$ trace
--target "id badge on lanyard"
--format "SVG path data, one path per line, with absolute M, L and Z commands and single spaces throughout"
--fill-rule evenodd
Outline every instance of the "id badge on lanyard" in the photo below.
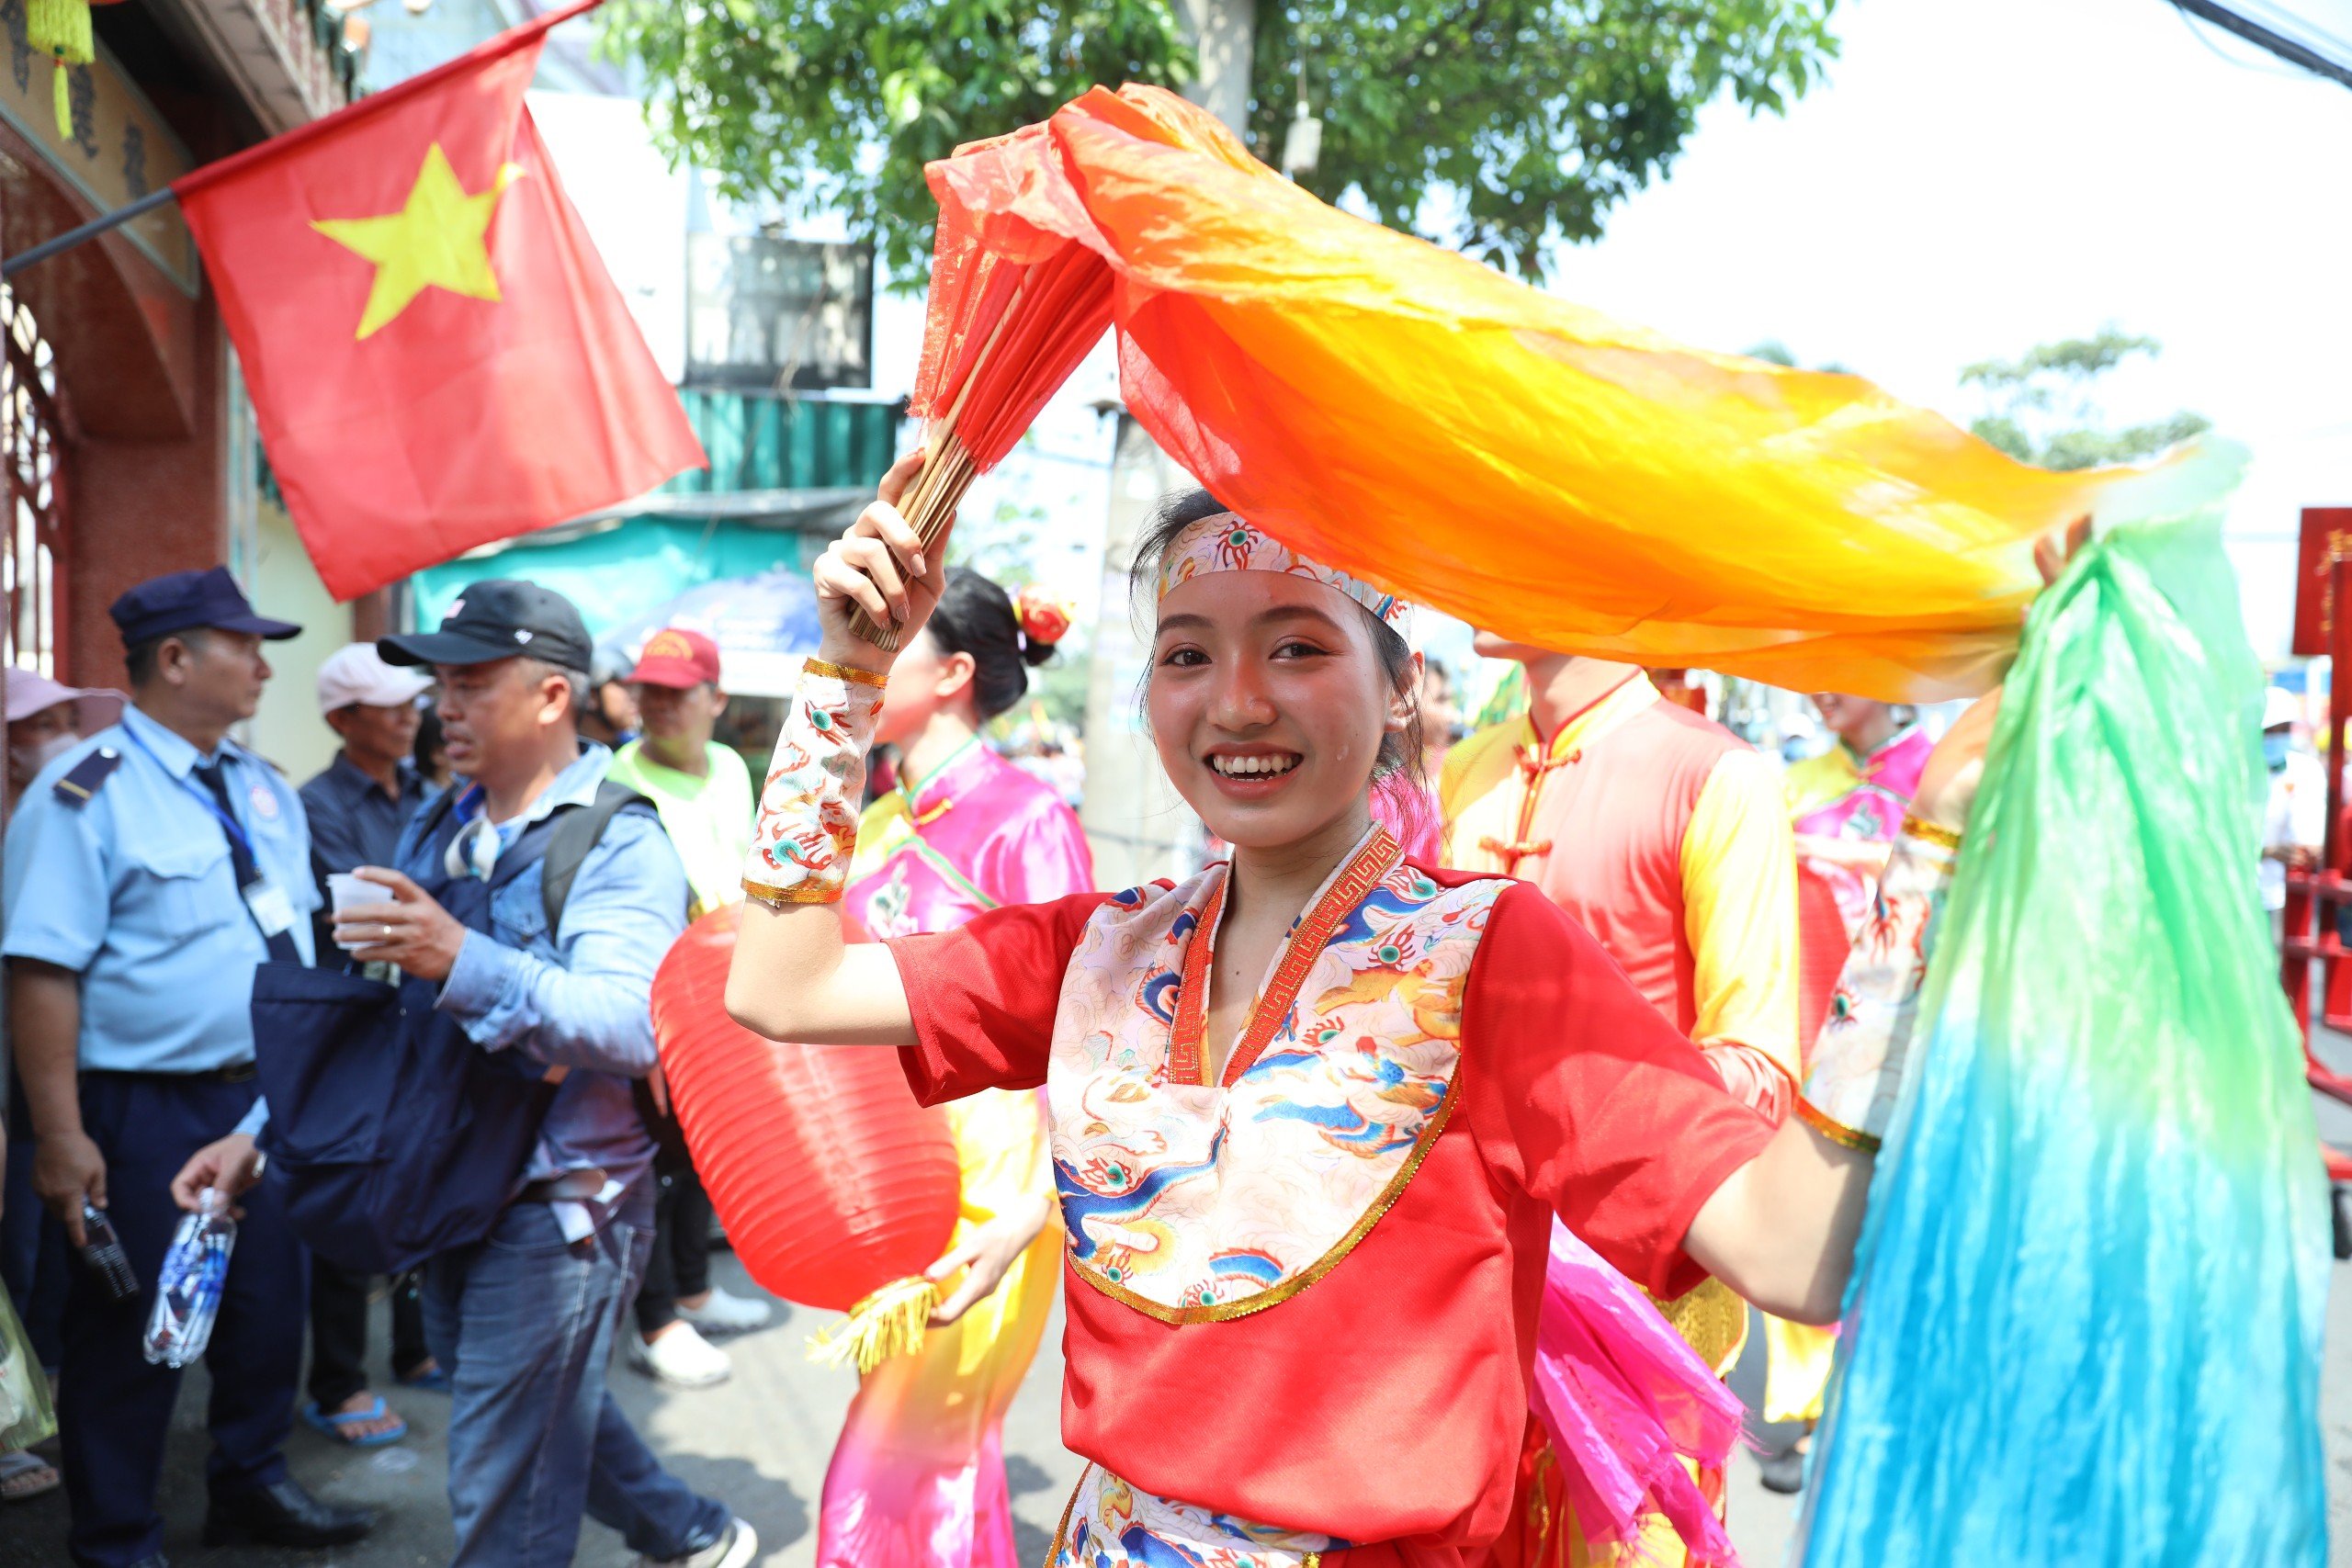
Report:
M 254 920 L 266 939 L 290 931 L 298 916 L 288 894 L 266 874 L 262 874 L 240 890 Z

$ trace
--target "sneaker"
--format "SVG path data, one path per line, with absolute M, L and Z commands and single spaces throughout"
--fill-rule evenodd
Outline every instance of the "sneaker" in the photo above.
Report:
M 731 1361 L 725 1352 L 705 1341 L 691 1323 L 681 1321 L 671 1325 L 650 1344 L 635 1332 L 624 1337 L 631 1367 L 661 1382 L 682 1388 L 706 1387 L 726 1381 L 731 1374 Z
M 751 1525 L 740 1518 L 732 1518 L 720 1536 L 708 1546 L 681 1557 L 663 1559 L 641 1556 L 637 1560 L 638 1568 L 748 1568 L 757 1552 L 757 1537 Z
M 1762 1458 L 1758 1463 L 1760 1483 L 1768 1490 L 1781 1495 L 1795 1495 L 1803 1491 L 1806 1457 L 1804 1452 L 1792 1449 Z
M 722 1288 L 713 1286 L 704 1305 L 693 1308 L 680 1301 L 674 1309 L 678 1317 L 702 1330 L 711 1333 L 728 1334 L 747 1332 L 765 1326 L 773 1314 L 770 1303 L 766 1301 L 735 1295 Z

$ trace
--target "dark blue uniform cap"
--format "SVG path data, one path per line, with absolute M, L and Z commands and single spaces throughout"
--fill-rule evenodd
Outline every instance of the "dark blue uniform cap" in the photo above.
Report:
M 254 634 L 267 640 L 284 640 L 300 635 L 300 626 L 258 615 L 225 567 L 167 573 L 133 586 L 116 600 L 109 610 L 127 648 L 136 648 L 170 634 L 200 627 Z

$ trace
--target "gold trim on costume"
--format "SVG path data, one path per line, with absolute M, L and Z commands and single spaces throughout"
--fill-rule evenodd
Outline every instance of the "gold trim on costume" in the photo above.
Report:
M 1956 854 L 1963 843 L 1962 834 L 1937 824 L 1928 822 L 1915 815 L 1906 815 L 1900 829 L 1902 834 L 1926 843 L 1939 846 Z
M 1849 1127 L 1820 1110 L 1801 1094 L 1795 1100 L 1795 1113 L 1809 1126 L 1833 1144 L 1862 1154 L 1875 1154 L 1881 1147 L 1881 1139 L 1870 1134 Z
M 1348 1233 L 1313 1264 L 1275 1285 L 1241 1301 L 1171 1308 L 1151 1301 L 1102 1277 L 1074 1258 L 1067 1258 L 1069 1269 L 1102 1294 L 1166 1324 L 1182 1324 L 1228 1321 L 1281 1304 L 1324 1277 L 1352 1250 L 1396 1203 L 1447 1123 L 1459 1096 L 1463 1063 L 1459 1056 L 1444 1101 L 1427 1121 L 1415 1145 L 1387 1186 L 1366 1209 Z
M 1094 1467 L 1091 1461 L 1081 1469 L 1080 1475 L 1070 1495 L 1053 1537 L 1048 1556 L 1042 1568 L 1054 1568 L 1060 1559 L 1066 1543 L 1068 1528 L 1078 1500 L 1083 1491 L 1088 1475 Z
M 886 674 L 813 658 L 804 660 L 803 673 L 877 688 L 886 687 L 888 682 Z
M 777 888 L 760 885 L 745 880 L 741 885 L 746 897 L 781 913 L 794 906 L 842 902 L 845 889 L 804 884 L 788 888 Z
M 1666 1300 L 1651 1297 L 1662 1317 L 1719 1379 L 1728 1374 L 1747 1336 L 1747 1303 L 1722 1280 L 1712 1276 L 1680 1296 Z

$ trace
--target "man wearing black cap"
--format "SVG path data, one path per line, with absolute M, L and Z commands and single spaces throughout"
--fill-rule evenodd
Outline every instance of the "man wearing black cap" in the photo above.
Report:
M 428 1344 L 453 1381 L 448 1470 L 458 1568 L 567 1568 L 584 1512 L 620 1531 L 647 1564 L 741 1568 L 757 1552 L 752 1528 L 664 1472 L 604 1388 L 616 1330 L 646 1266 L 654 1224 L 653 1145 L 631 1090 L 656 1065 L 649 1001 L 653 969 L 684 926 L 689 894 L 684 869 L 650 806 L 602 791 L 611 752 L 577 736 L 592 649 L 577 610 L 562 596 L 526 581 L 490 581 L 468 586 L 435 632 L 387 637 L 378 646 L 390 663 L 433 666 L 448 758 L 466 784 L 411 820 L 392 868 L 357 873 L 393 888 L 396 902 L 349 908 L 334 931 L 361 961 L 387 960 L 441 987 L 437 1004 L 485 1053 L 513 1053 L 560 1079 L 514 1199 L 485 1241 L 445 1253 L 425 1266 L 424 1303 Z M 563 815 L 602 810 L 608 818 L 576 871 L 550 931 L 543 872 Z M 485 911 L 469 924 L 442 901 Z
M 179 1373 L 145 1361 L 141 1344 L 161 1262 L 180 1217 L 170 1187 L 185 1165 L 214 1171 L 225 1188 L 246 1184 L 256 1091 L 249 1005 L 254 967 L 264 960 L 311 961 L 309 910 L 315 901 L 302 806 L 288 782 L 225 733 L 254 712 L 270 671 L 261 648 L 300 628 L 256 615 L 225 569 L 173 573 L 133 587 L 111 606 L 127 649 L 133 702 L 118 723 L 82 741 L 42 771 L 6 831 L 5 897 L 11 1033 L 36 1139 L 35 1189 L 80 1247 L 85 1202 L 106 1213 L 139 1288 L 119 1300 L 92 1269 L 72 1269 L 59 1403 L 73 1560 L 107 1568 L 161 1565 L 162 1521 L 153 1504 Z M 316 1502 L 289 1479 L 279 1450 L 290 1428 L 300 1359 L 307 1273 L 302 1248 L 266 1190 L 249 1193 L 207 1360 L 212 1382 L 207 1541 L 322 1546 L 359 1540 L 372 1516 Z

